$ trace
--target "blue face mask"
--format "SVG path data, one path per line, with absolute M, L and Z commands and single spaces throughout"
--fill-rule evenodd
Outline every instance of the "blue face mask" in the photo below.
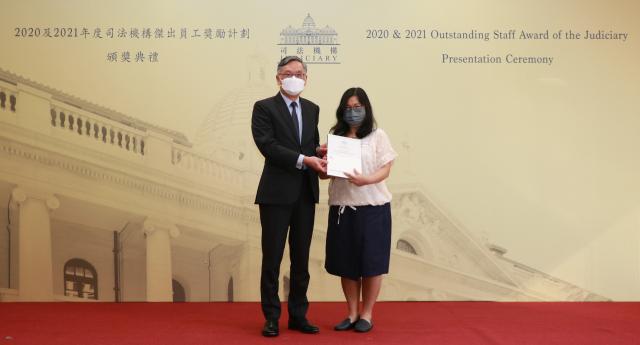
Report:
M 366 111 L 364 107 L 359 107 L 357 108 L 347 109 L 344 111 L 343 118 L 348 125 L 352 126 L 359 126 L 364 120 L 366 116 Z

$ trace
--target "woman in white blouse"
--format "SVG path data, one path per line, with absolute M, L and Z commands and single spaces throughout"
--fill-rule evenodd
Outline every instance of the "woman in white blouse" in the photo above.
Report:
M 373 308 L 379 293 L 383 274 L 388 273 L 391 242 L 391 219 L 390 202 L 392 197 L 384 181 L 389 176 L 392 164 L 397 156 L 391 145 L 388 137 L 382 129 L 377 128 L 369 98 L 363 88 L 350 88 L 344 92 L 336 112 L 336 123 L 331 130 L 331 134 L 361 139 L 362 157 L 362 171 L 346 174 L 348 178 L 322 176 L 322 178 L 331 178 L 329 186 L 329 203 L 330 207 L 327 234 L 325 268 L 331 274 L 340 276 L 343 290 L 348 306 L 348 317 L 335 326 L 335 330 L 345 330 L 354 329 L 360 332 L 367 332 L 373 327 L 372 318 Z M 362 292 L 362 309 L 359 310 L 359 297 Z

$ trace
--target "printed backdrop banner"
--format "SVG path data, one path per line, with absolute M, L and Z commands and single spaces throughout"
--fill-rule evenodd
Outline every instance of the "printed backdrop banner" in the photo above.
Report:
M 416 1 L 161 1 L 31 1 L 2 1 L 0 17 L 0 226 L 0 300 L 207 301 L 259 301 L 261 234 L 255 192 L 264 161 L 251 138 L 250 121 L 253 102 L 277 94 L 276 64 L 284 55 L 299 55 L 308 65 L 308 84 L 302 96 L 320 105 L 320 131 L 323 141 L 334 123 L 340 95 L 349 87 L 360 86 L 368 92 L 379 127 L 385 130 L 399 155 L 387 183 L 392 193 L 393 224 L 390 273 L 384 279 L 381 300 L 600 301 L 640 300 L 640 87 L 639 4 L 635 1 Z M 322 182 L 311 251 L 310 300 L 342 300 L 339 279 L 324 272 L 324 256 L 327 222 L 327 181 Z M 281 269 L 280 294 L 286 300 L 290 272 L 287 250 Z

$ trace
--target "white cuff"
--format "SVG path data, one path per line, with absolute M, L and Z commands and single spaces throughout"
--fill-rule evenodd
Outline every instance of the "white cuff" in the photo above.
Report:
M 301 170 L 305 167 L 303 163 L 304 155 L 300 154 L 299 156 L 296 164 L 296 168 Z

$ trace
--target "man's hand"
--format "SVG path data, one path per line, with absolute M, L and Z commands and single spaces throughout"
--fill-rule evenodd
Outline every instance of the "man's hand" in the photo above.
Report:
M 327 160 L 316 157 L 306 156 L 303 159 L 303 164 L 319 173 L 326 173 Z
M 370 184 L 372 183 L 369 177 L 370 176 L 363 175 L 359 173 L 354 168 L 354 172 L 350 174 L 350 173 L 345 172 L 344 174 L 348 177 L 348 181 L 353 184 L 357 186 L 361 186 L 365 185 Z
M 326 143 L 321 145 L 316 148 L 316 155 L 319 157 L 325 157 L 327 153 L 327 145 Z

